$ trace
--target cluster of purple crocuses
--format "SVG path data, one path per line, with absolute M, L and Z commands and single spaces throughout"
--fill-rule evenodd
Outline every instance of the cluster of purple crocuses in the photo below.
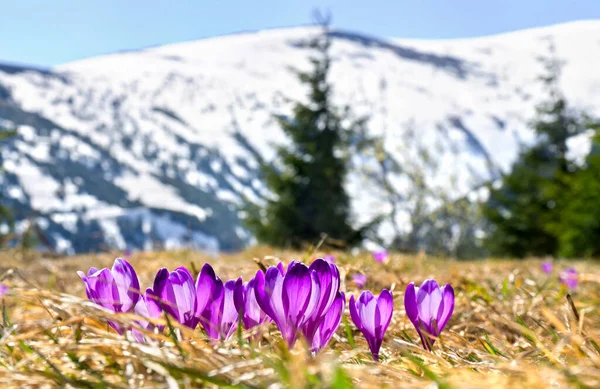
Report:
M 117 257 L 111 270 L 90 268 L 87 274 L 77 272 L 84 282 L 88 299 L 105 308 L 118 313 L 134 313 L 143 318 L 156 319 L 165 314 L 193 330 L 200 324 L 210 339 L 227 340 L 235 333 L 240 323 L 248 330 L 267 322 L 275 322 L 289 348 L 293 347 L 299 336 L 303 337 L 313 352 L 317 352 L 328 344 L 341 322 L 346 303 L 345 295 L 340 289 L 340 273 L 333 260 L 317 259 L 308 266 L 294 260 L 285 268 L 282 262 L 263 271 L 259 270 L 252 279 L 244 283 L 241 278 L 224 282 L 217 276 L 210 264 L 205 264 L 196 278 L 183 266 L 170 272 L 164 267 L 157 272 L 152 286 L 142 293 L 135 269 L 125 260 Z M 424 348 L 429 350 L 449 320 L 454 308 L 454 293 L 450 284 L 440 288 L 435 280 L 426 280 L 420 288 L 411 283 L 406 290 L 404 302 L 407 315 L 417 330 Z M 391 292 L 385 289 L 376 297 L 368 290 L 362 292 L 358 298 L 350 297 L 349 308 L 351 319 L 366 339 L 374 359 L 378 361 L 380 348 L 393 315 L 393 297 Z M 148 331 L 164 331 L 163 326 L 155 326 L 148 321 L 138 320 L 135 324 Z M 130 331 L 137 341 L 144 342 L 144 333 L 134 328 Z M 126 331 L 119 323 L 108 322 L 120 335 Z
M 562 270 L 559 274 L 559 280 L 567 289 L 573 290 L 577 288 L 578 284 L 578 272 L 572 267 Z M 542 271 L 547 274 L 551 274 L 553 270 L 553 265 L 551 261 L 547 261 L 542 264 Z

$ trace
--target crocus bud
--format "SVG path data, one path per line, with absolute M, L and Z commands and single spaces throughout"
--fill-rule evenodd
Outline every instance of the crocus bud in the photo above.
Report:
M 386 261 L 389 255 L 387 251 L 383 250 L 382 251 L 378 251 L 373 253 L 373 258 L 378 262 L 382 263 Z
M 562 283 L 569 289 L 573 290 L 577 288 L 578 282 L 578 275 L 577 271 L 573 268 L 572 267 L 567 269 L 562 272 L 561 273 L 559 277 L 561 283 Z
M 443 287 L 439 287 L 435 280 L 429 279 L 422 283 L 420 288 L 411 283 L 406 287 L 404 302 L 406 313 L 408 317 L 415 327 L 421 339 L 423 347 L 430 351 L 436 339 L 445 327 L 453 313 L 454 305 L 454 291 L 451 285 L 447 284 Z
M 364 288 L 364 287 L 366 284 L 367 279 L 366 275 L 358 273 L 354 275 L 353 274 L 352 280 L 356 286 L 360 289 Z
M 185 267 L 178 267 L 171 273 L 165 268 L 161 268 L 157 273 L 154 280 L 153 290 L 154 294 L 158 297 L 162 310 L 174 318 L 180 323 L 192 329 L 196 327 L 199 321 L 195 314 L 196 312 L 196 294 L 193 277 Z
M 132 312 L 140 297 L 140 287 L 136 272 L 130 264 L 125 260 L 121 258 L 117 258 L 114 262 L 112 269 L 105 268 L 100 270 L 93 267 L 89 269 L 87 275 L 80 271 L 77 272 L 85 284 L 86 292 L 88 299 L 105 308 L 118 313 L 128 313 Z M 114 329 L 122 335 L 123 331 L 117 323 L 108 322 Z
M 376 361 L 379 360 L 379 352 L 386 331 L 391 321 L 393 310 L 393 299 L 392 294 L 388 290 L 384 289 L 376 299 L 370 291 L 363 291 L 357 301 L 354 300 L 354 296 L 350 296 L 349 306 L 350 314 L 353 322 L 365 337 L 369 346 L 373 357 Z

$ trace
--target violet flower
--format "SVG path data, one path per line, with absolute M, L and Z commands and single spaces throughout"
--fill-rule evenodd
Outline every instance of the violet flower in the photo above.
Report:
M 383 250 L 381 251 L 373 252 L 373 258 L 378 262 L 382 263 L 386 261 L 389 255 L 387 251 Z
M 315 273 L 302 263 L 293 260 L 289 265 L 285 276 L 279 267 L 270 267 L 264 275 L 260 270 L 255 276 L 257 301 L 262 310 L 276 323 L 289 348 L 293 347 L 302 328 L 306 323 L 317 306 L 320 297 L 318 280 Z
M 140 298 L 134 309 L 134 313 L 142 317 L 155 319 L 160 317 L 162 313 L 162 310 L 159 303 L 159 298 L 156 296 L 151 288 L 147 288 L 145 295 Z M 156 326 L 148 321 L 140 320 L 135 320 L 136 324 L 147 330 L 152 331 L 157 328 L 159 332 L 163 332 L 164 326 L 160 325 Z M 132 334 L 138 342 L 143 343 L 144 339 L 143 333 L 135 329 L 132 329 Z
M 334 264 L 336 261 L 336 257 L 332 255 L 325 255 L 322 259 L 331 264 Z
M 377 362 L 379 359 L 379 352 L 386 331 L 391 321 L 393 310 L 393 298 L 392 293 L 384 289 L 376 299 L 370 291 L 363 291 L 357 301 L 354 300 L 354 296 L 350 296 L 349 306 L 350 314 L 353 322 L 365 337 L 373 357 Z
M 209 264 L 205 264 L 198 278 L 196 289 L 199 301 L 206 299 L 207 303 L 199 316 L 201 323 L 209 338 L 217 340 L 227 340 L 234 334 L 238 324 L 239 319 L 239 315 L 234 302 L 234 294 L 236 289 L 240 288 L 242 281 L 241 277 L 236 280 L 231 280 L 223 284 L 222 280 L 217 276 L 212 268 Z
M 118 313 L 128 313 L 132 312 L 140 297 L 140 287 L 136 272 L 132 266 L 125 260 L 121 258 L 117 258 L 114 262 L 112 269 L 106 268 L 99 270 L 91 266 L 86 276 L 81 270 L 77 272 L 85 284 L 86 294 L 89 300 L 105 308 Z M 123 334 L 123 329 L 116 323 L 109 321 L 109 325 L 115 329 L 119 334 Z
M 553 267 L 552 262 L 548 261 L 542 264 L 542 271 L 547 274 L 550 274 L 552 271 Z
M 193 278 L 189 271 L 184 267 L 178 267 L 171 273 L 165 268 L 161 268 L 157 273 L 154 280 L 153 288 L 154 294 L 158 297 L 160 305 L 163 311 L 173 317 L 180 323 L 192 329 L 196 327 L 199 321 L 197 313 L 198 305 L 196 299 L 196 291 Z
M 302 327 L 302 331 L 309 345 L 314 345 L 313 339 L 326 314 L 331 310 L 335 299 L 339 296 L 339 290 L 341 281 L 339 271 L 335 264 L 331 264 L 322 259 L 317 259 L 309 266 L 309 271 L 314 273 L 317 283 L 317 288 L 313 287 L 313 294 L 317 293 L 318 302 L 314 310 L 310 315 Z M 317 342 L 318 347 L 311 351 L 317 351 L 325 345 Z M 341 307 L 338 307 L 338 316 Z M 332 329 L 335 332 L 336 327 Z
M 256 282 L 254 277 L 251 280 L 238 286 L 234 292 L 234 303 L 237 310 L 240 314 L 245 328 L 248 330 L 271 320 L 267 314 L 262 310 L 258 304 L 256 296 Z
M 561 272 L 559 278 L 561 283 L 563 283 L 567 288 L 572 290 L 576 289 L 576 288 L 578 284 L 578 274 L 576 270 L 572 267 L 571 267 Z
M 358 273 L 354 275 L 353 275 L 352 279 L 356 286 L 361 289 L 366 285 L 367 278 L 366 275 Z
M 422 345 L 426 350 L 430 350 L 436 339 L 443 330 L 453 313 L 455 300 L 454 295 L 454 291 L 451 285 L 447 284 L 443 287 L 439 287 L 438 283 L 432 279 L 425 280 L 420 288 L 411 283 L 406 288 L 404 299 L 405 310 L 408 317 L 415 327 L 421 339 Z
M 9 287 L 5 285 L 0 283 L 0 297 L 3 297 L 8 292 L 9 288 Z

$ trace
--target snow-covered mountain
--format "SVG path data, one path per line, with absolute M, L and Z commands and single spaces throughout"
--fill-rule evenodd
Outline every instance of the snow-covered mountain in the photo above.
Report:
M 257 175 L 258 159 L 271 160 L 274 143 L 286 141 L 272 119 L 274 113 L 289 113 L 291 105 L 286 98 L 305 99 L 305 90 L 288 67 L 307 69 L 310 51 L 300 42 L 318 30 L 305 27 L 238 34 L 108 55 L 65 64 L 49 70 L 0 65 L 0 127 L 17 127 L 18 136 L 2 145 L 1 156 L 4 165 L 3 202 L 12 206 L 21 220 L 34 217 L 58 251 L 69 253 L 107 248 L 149 249 L 156 244 L 168 247 L 192 246 L 212 251 L 240 249 L 252 239 L 242 227 L 238 209 L 242 196 L 259 199 L 263 186 Z M 406 133 L 410 127 L 415 134 L 412 141 L 435 156 L 439 168 L 428 179 L 443 190 L 463 193 L 507 168 L 516 156 L 519 144 L 531 142 L 534 136 L 526 124 L 544 93 L 537 78 L 544 70 L 537 58 L 547 54 L 550 41 L 565 64 L 561 83 L 566 96 L 573 105 L 597 114 L 600 100 L 600 21 L 585 21 L 474 39 L 431 41 L 382 38 L 334 29 L 332 77 L 337 103 L 350 105 L 356 113 L 370 115 L 369 132 L 385 137 L 385 148 L 401 164 L 413 160 L 418 147 L 406 147 Z M 378 187 L 365 184 L 363 173 L 353 171 L 348 184 L 358 225 L 389 208 Z M 384 238 L 392 231 L 391 221 L 381 226 Z M 400 177 L 394 183 L 400 192 L 406 184 Z M 401 214 L 393 223 L 404 224 Z

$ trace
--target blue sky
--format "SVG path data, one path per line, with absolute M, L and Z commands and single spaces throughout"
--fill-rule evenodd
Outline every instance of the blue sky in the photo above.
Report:
M 11 0 L 0 3 L 0 62 L 9 62 L 48 66 L 123 50 L 184 41 L 248 30 L 305 24 L 311 22 L 311 10 L 315 7 L 332 11 L 334 26 L 385 37 L 395 37 L 441 39 L 478 36 L 583 19 L 600 19 L 600 0 L 385 0 L 331 0 L 327 1 L 273 0 L 221 0 L 217 1 L 195 0 L 159 1 L 155 0 Z

